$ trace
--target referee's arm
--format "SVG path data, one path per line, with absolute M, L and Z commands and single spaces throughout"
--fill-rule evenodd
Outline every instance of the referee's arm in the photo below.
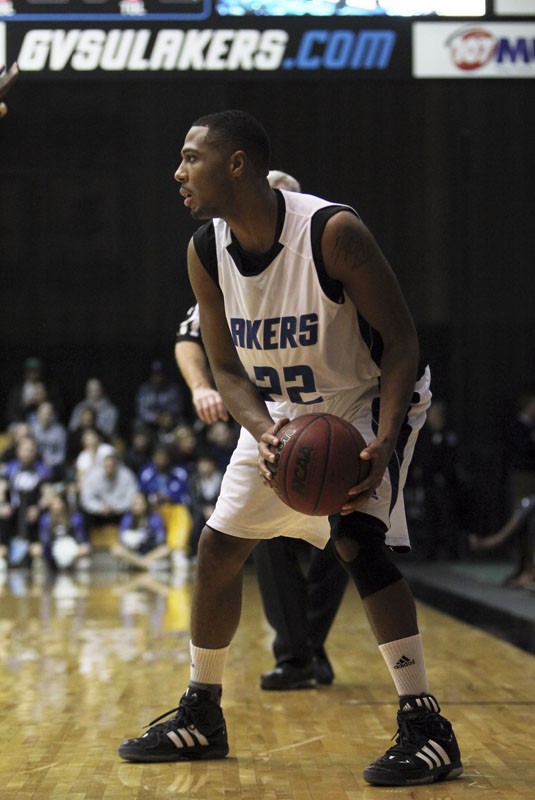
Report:
M 203 422 L 210 424 L 220 420 L 228 421 L 229 417 L 227 410 L 219 394 L 213 385 L 213 381 L 208 362 L 202 343 L 198 318 L 198 310 L 195 306 L 178 328 L 175 346 L 175 357 L 177 365 L 192 395 L 192 401 L 197 415 Z

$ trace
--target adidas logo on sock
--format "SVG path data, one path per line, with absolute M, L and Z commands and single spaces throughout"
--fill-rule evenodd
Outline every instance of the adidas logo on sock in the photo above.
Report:
M 412 659 L 408 658 L 408 657 L 403 655 L 396 663 L 394 666 L 394 669 L 399 669 L 413 665 L 415 665 L 416 662 Z

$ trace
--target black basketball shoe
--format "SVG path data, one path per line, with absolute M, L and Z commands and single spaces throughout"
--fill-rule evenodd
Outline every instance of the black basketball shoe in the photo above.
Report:
M 119 755 L 126 760 L 137 762 L 165 762 L 223 758 L 229 753 L 226 726 L 222 711 L 218 704 L 208 699 L 206 691 L 198 690 L 183 695 L 177 708 L 165 713 L 149 724 L 150 728 L 143 736 L 123 741 L 118 750 Z M 175 712 L 175 716 L 159 724 L 159 720 Z
M 416 784 L 425 784 L 457 777 L 463 772 L 459 748 L 450 722 L 440 715 L 440 708 L 436 700 L 432 695 L 425 694 L 416 696 L 411 695 L 400 697 L 400 709 L 397 715 L 398 729 L 396 743 L 380 758 L 368 766 L 364 771 L 363 776 L 371 785 L 400 786 Z

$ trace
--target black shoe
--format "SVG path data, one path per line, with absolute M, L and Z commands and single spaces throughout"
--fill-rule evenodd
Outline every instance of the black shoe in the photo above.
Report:
M 229 752 L 225 721 L 220 706 L 204 697 L 202 691 L 183 695 L 178 707 L 162 715 L 152 722 L 148 731 L 142 737 L 124 740 L 118 750 L 119 755 L 126 760 L 137 762 L 166 762 L 224 758 Z M 154 724 L 164 717 L 177 711 L 174 717 L 162 723 Z
M 334 672 L 331 664 L 324 650 L 322 649 L 314 654 L 312 661 L 314 675 L 316 679 L 317 684 L 322 685 L 332 685 L 334 678 Z
M 263 690 L 293 690 L 311 688 L 315 688 L 316 684 L 312 664 L 302 665 L 296 665 L 286 662 L 276 666 L 273 670 L 272 670 L 261 675 L 260 685 Z
M 365 780 L 374 785 L 399 786 L 418 784 L 426 784 L 441 780 L 452 779 L 462 774 L 463 769 L 458 745 L 450 722 L 439 714 L 440 709 L 433 695 L 411 695 L 400 698 L 400 709 L 397 715 L 398 733 L 395 746 L 391 747 L 383 756 L 368 766 L 363 773 Z

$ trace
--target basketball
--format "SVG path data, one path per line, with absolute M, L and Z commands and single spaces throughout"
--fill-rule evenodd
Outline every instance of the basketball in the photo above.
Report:
M 347 500 L 348 490 L 365 478 L 369 471 L 369 463 L 360 460 L 359 456 L 366 443 L 359 431 L 349 422 L 337 416 L 325 413 L 303 415 L 287 423 L 276 435 L 281 440 L 276 450 L 276 461 L 273 467 L 273 488 L 282 501 L 293 509 L 306 515 L 325 516 L 337 513 Z

